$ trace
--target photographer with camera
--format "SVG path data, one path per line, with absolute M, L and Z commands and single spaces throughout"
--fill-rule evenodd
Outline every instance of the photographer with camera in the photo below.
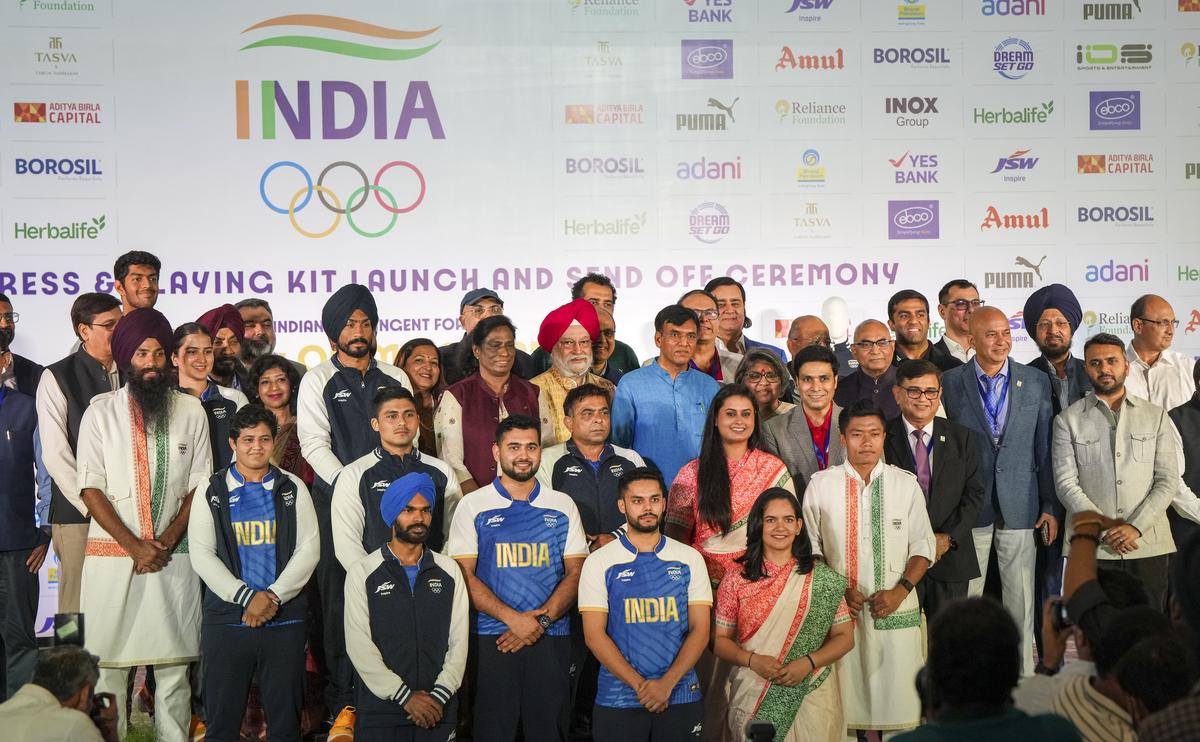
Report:
M 24 686 L 11 698 L 0 706 L 0 725 L 5 739 L 27 742 L 117 742 L 117 710 L 114 697 L 109 693 L 94 694 L 94 688 L 99 676 L 99 659 L 76 645 L 61 645 L 44 650 L 39 654 L 33 680 Z

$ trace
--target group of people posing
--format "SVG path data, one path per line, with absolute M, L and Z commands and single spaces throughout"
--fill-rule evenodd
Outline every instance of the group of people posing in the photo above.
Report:
M 7 439 L 0 463 L 0 609 L 6 673 L 0 725 L 67 702 L 29 680 L 41 671 L 34 634 L 39 569 L 51 540 L 59 561 L 59 612 L 84 614 L 86 649 L 99 660 L 93 690 L 112 695 L 123 734 L 134 667 L 152 668 L 144 696 L 161 740 L 297 739 L 324 726 L 331 740 L 741 740 L 749 722 L 772 722 L 776 741 L 871 739 L 927 723 L 911 739 L 950 739 L 984 717 L 999 738 L 1095 739 L 1064 700 L 1056 716 L 1023 714 L 1006 699 L 1019 677 L 1057 674 L 1062 658 L 1042 641 L 1063 585 L 1063 558 L 1082 538 L 1104 566 L 1132 575 L 1160 614 L 1168 606 L 1168 559 L 1200 520 L 1200 366 L 1170 348 L 1179 321 L 1162 297 L 1143 296 L 1131 307 L 1132 343 L 1102 332 L 1070 354 L 1083 312 L 1068 286 L 1049 284 L 1028 297 L 1023 318 L 1041 354 L 1030 366 L 1013 360 L 1009 319 L 964 278 L 941 287 L 936 307 L 948 329 L 939 343 L 928 340 L 931 304 L 921 292 L 903 289 L 888 301 L 885 320 L 861 321 L 841 344 L 814 315 L 794 320 L 785 350 L 745 337 L 747 296 L 737 280 L 719 277 L 660 310 L 653 320 L 657 356 L 643 363 L 615 334 L 616 289 L 606 276 L 588 273 L 541 323 L 534 354 L 521 351 L 499 293 L 476 288 L 460 301 L 463 339 L 447 346 L 412 338 L 390 359 L 376 358 L 378 309 L 368 288 L 352 283 L 331 294 L 321 314 L 332 357 L 311 370 L 276 354 L 270 304 L 252 297 L 175 326 L 156 308 L 160 261 L 148 252 L 130 252 L 114 265 L 116 295 L 77 296 L 69 314 L 79 348 L 45 369 L 10 350 L 20 314 L 0 294 L 0 419 Z M 939 674 L 933 651 L 967 620 L 1013 640 L 995 653 L 1001 693 L 963 718 L 938 709 L 969 707 L 953 672 Z M 320 677 L 325 714 L 305 712 L 308 676 Z M 1121 704 L 1109 711 L 1132 732 L 1135 718 L 1156 708 Z

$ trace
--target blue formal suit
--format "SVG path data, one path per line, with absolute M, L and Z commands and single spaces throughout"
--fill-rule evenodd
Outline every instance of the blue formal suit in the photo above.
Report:
M 996 524 L 998 510 L 1005 529 L 1032 529 L 1042 513 L 1058 515 L 1061 511 L 1054 489 L 1050 452 L 1052 432 L 1051 390 L 1046 374 L 1010 359 L 1011 377 L 1006 401 L 1007 414 L 999 445 L 995 445 L 985 413 L 977 379 L 977 366 L 973 361 L 943 373 L 944 403 L 948 417 L 975 432 L 980 474 L 985 496 L 976 523 L 977 528 Z

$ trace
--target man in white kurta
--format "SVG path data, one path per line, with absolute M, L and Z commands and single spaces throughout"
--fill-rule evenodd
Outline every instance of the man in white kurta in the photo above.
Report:
M 77 453 L 79 488 L 93 518 L 89 528 L 81 591 L 81 609 L 85 616 L 85 647 L 100 658 L 101 674 L 95 690 L 116 695 L 122 736 L 127 722 L 124 712 L 129 670 L 140 665 L 155 666 L 156 737 L 163 742 L 187 741 L 190 718 L 190 688 L 186 667 L 199 656 L 200 590 L 198 579 L 189 562 L 185 537 L 192 492 L 206 481 L 212 469 L 206 414 L 199 400 L 169 388 L 160 412 L 145 414 L 134 385 L 166 378 L 166 348 L 170 347 L 171 329 L 165 318 L 152 308 L 134 310 L 122 320 L 113 336 L 114 358 L 131 382 L 120 390 L 95 397 L 82 418 Z
M 918 582 L 935 555 L 935 538 L 928 518 L 924 497 L 914 474 L 882 462 L 882 439 L 872 451 L 860 452 L 860 468 L 851 463 L 855 443 L 842 431 L 848 455 L 847 463 L 814 474 L 803 496 L 803 516 L 815 555 L 822 556 L 830 568 L 848 577 L 847 603 L 853 590 L 861 594 L 860 611 L 855 622 L 855 644 L 853 650 L 838 661 L 838 671 L 845 719 L 849 729 L 896 730 L 916 727 L 920 721 L 920 704 L 913 680 L 924 662 L 918 597 L 911 584 Z M 855 417 L 849 422 L 878 420 L 882 436 L 882 418 Z M 859 469 L 870 473 L 865 482 Z

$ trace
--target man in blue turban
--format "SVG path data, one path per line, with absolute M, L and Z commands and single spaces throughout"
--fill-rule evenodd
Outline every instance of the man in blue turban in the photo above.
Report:
M 1082 318 L 1082 311 L 1077 298 L 1067 286 L 1060 284 L 1050 284 L 1035 291 L 1025 302 L 1023 316 L 1026 331 L 1033 340 L 1042 354 L 1029 365 L 1046 373 L 1051 381 L 1053 411 L 1055 415 L 1084 396 L 1092 387 L 1081 359 L 1071 356 L 1073 333 L 1078 329 Z
M 469 615 L 468 587 L 455 560 L 426 548 L 437 491 L 433 479 L 424 472 L 412 472 L 392 481 L 380 499 L 380 516 L 392 526 L 392 537 L 384 546 L 368 554 L 348 570 L 345 583 L 345 616 L 347 651 L 361 681 L 357 686 L 355 701 L 357 712 L 354 735 L 356 742 L 399 739 L 448 740 L 455 730 L 459 687 L 466 667 Z

